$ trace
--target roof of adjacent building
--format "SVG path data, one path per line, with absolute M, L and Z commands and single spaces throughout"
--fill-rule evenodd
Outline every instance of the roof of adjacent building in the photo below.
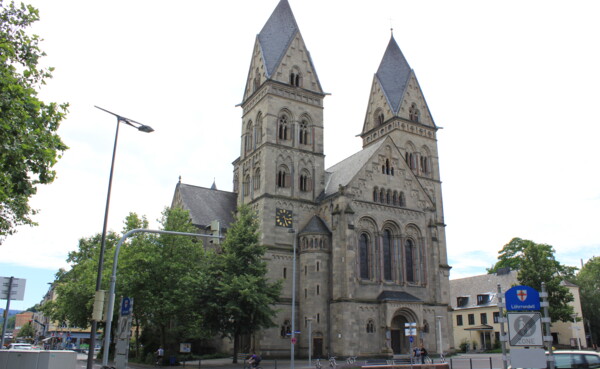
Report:
M 221 227 L 228 228 L 234 219 L 233 215 L 237 206 L 237 194 L 233 192 L 221 191 L 216 189 L 211 189 L 203 187 L 190 185 L 182 183 L 178 183 L 175 192 L 180 194 L 184 209 L 189 210 L 192 223 L 198 226 L 206 227 L 213 221 L 217 220 L 221 223 Z
M 500 285 L 503 293 L 514 285 L 518 284 L 517 271 L 513 270 L 507 273 L 499 274 L 496 273 L 479 275 L 465 278 L 450 280 L 450 303 L 454 309 L 461 309 L 488 306 L 497 306 L 498 285 Z M 489 299 L 486 303 L 478 305 L 477 295 L 489 295 Z M 469 299 L 464 306 L 457 306 L 457 297 L 465 297 Z
M 310 233 L 311 234 L 325 234 L 329 235 L 331 232 L 321 217 L 314 215 L 308 223 L 299 233 L 304 234 Z
M 326 170 L 326 175 L 325 196 L 331 195 L 337 192 L 340 186 L 346 186 L 358 173 L 370 159 L 373 155 L 381 146 L 385 140 L 379 140 L 379 141 L 365 148 L 351 156 L 338 163 Z
M 394 38 L 392 35 L 376 74 L 377 79 L 381 85 L 388 102 L 394 113 L 394 116 L 398 114 L 403 96 L 407 86 L 410 75 L 412 70 Z

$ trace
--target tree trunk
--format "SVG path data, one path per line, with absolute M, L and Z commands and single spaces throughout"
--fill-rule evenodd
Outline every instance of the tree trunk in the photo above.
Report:
M 233 354 L 233 363 L 237 363 L 238 361 L 239 342 L 239 333 L 235 332 L 237 333 L 234 333 L 233 341 L 234 339 Z

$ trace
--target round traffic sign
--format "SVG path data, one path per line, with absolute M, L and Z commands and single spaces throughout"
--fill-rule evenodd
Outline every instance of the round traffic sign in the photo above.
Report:
M 296 344 L 297 340 L 296 337 L 292 337 L 291 339 L 291 343 L 294 344 Z

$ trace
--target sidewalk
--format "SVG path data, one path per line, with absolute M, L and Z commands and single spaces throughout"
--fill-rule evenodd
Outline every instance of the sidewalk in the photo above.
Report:
M 149 364 L 132 363 L 128 363 L 128 369 L 169 368 L 182 368 L 199 369 L 197 368 L 208 369 L 214 368 L 223 369 L 244 369 L 244 361 L 239 359 L 237 364 L 232 363 L 233 358 L 230 358 L 214 359 L 198 361 L 190 361 L 177 366 L 157 366 Z M 285 359 L 279 360 L 263 359 L 259 365 L 264 369 L 286 369 L 290 368 L 290 359 Z M 295 360 L 295 368 L 300 369 L 314 368 L 314 366 L 309 366 L 308 362 L 305 358 L 304 360 Z M 100 369 L 101 365 L 98 360 L 94 365 L 94 369 Z M 78 364 L 85 364 L 86 361 L 78 360 Z

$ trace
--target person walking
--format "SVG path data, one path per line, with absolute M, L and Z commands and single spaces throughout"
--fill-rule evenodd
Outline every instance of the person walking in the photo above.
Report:
M 164 350 L 161 345 L 159 347 L 155 353 L 156 355 L 156 364 L 158 365 L 162 365 L 162 361 L 164 356 Z

